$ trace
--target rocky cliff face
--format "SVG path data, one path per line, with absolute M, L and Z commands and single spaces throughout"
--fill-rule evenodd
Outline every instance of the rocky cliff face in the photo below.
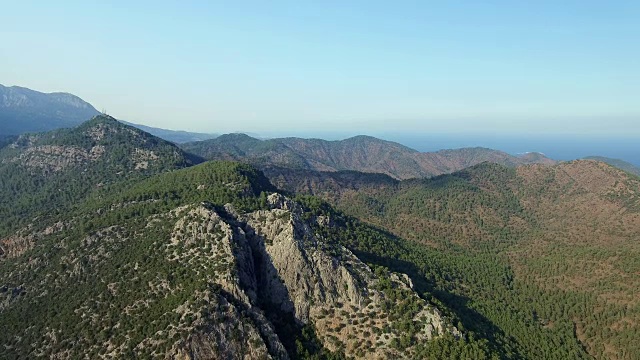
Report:
M 376 274 L 348 250 L 314 234 L 311 224 L 302 219 L 302 211 L 296 203 L 278 194 L 273 194 L 267 199 L 271 209 L 239 214 L 230 205 L 220 210 L 204 204 L 190 210 L 176 224 L 167 253 L 170 260 L 184 263 L 193 268 L 215 268 L 209 280 L 216 290 L 203 296 L 210 315 L 196 319 L 194 330 L 186 340 L 175 345 L 172 354 L 179 358 L 287 358 L 286 352 L 277 336 L 272 322 L 283 316 L 293 317 L 299 324 L 313 324 L 322 345 L 333 351 L 341 351 L 356 358 L 410 358 L 413 350 L 408 346 L 399 351 L 392 346 L 405 334 L 402 330 L 403 322 L 410 322 L 417 330 L 415 335 L 418 340 L 427 340 L 445 333 L 461 335 L 435 308 L 420 298 L 412 291 L 410 279 L 402 274 Z M 410 311 L 396 315 L 392 308 L 406 306 Z M 316 225 L 329 226 L 325 219 L 314 219 Z

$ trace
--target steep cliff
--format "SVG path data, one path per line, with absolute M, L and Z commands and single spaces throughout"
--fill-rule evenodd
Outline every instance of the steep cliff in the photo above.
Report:
M 425 341 L 448 332 L 457 337 L 461 335 L 439 311 L 415 294 L 406 275 L 381 272 L 376 274 L 347 249 L 315 235 L 310 224 L 303 219 L 301 206 L 277 193 L 268 197 L 269 209 L 240 214 L 229 205 L 217 209 L 205 203 L 190 210 L 177 222 L 167 250 L 171 261 L 176 261 L 195 269 L 212 269 L 208 280 L 216 285 L 216 304 L 228 302 L 230 309 L 242 308 L 249 321 L 243 324 L 232 313 L 226 315 L 228 321 L 221 323 L 211 319 L 198 318 L 197 322 L 208 323 L 205 331 L 194 333 L 184 342 L 175 345 L 176 353 L 189 358 L 198 358 L 193 354 L 214 358 L 225 358 L 227 349 L 233 349 L 234 358 L 268 356 L 264 349 L 272 349 L 267 353 L 284 359 L 283 348 L 274 331 L 279 318 L 291 316 L 298 324 L 313 324 L 319 339 L 326 348 L 358 358 L 412 358 L 411 346 L 398 349 L 392 346 L 408 333 L 402 329 L 402 321 L 409 321 L 416 330 L 411 335 L 418 341 Z M 408 313 L 397 314 L 392 310 L 405 304 L 411 309 Z M 224 337 L 232 327 L 239 329 L 235 338 Z M 251 345 L 243 352 L 239 351 L 243 340 Z M 272 319 L 276 325 L 272 325 L 267 319 Z

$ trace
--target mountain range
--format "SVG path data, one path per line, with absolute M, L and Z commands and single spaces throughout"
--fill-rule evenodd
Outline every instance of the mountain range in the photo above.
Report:
M 188 155 L 169 143 L 103 115 L 77 128 L 23 136 L 0 152 L 3 205 L 0 228 L 0 317 L 3 352 L 7 357 L 85 357 L 256 358 L 396 358 L 423 357 L 446 350 L 486 357 L 492 350 L 456 327 L 453 314 L 416 291 L 409 275 L 365 263 L 346 246 L 357 229 L 388 243 L 399 241 L 380 231 L 347 219 L 332 218 L 317 212 L 306 199 L 295 200 L 278 193 L 265 176 L 249 166 L 231 162 L 209 162 L 194 166 Z
M 20 137 L 0 150 L 2 197 L 0 232 L 0 335 L 8 357 L 41 357 L 290 358 L 549 358 L 631 358 L 640 351 L 632 340 L 638 333 L 638 235 L 640 228 L 640 179 L 601 162 L 586 160 L 555 164 L 505 165 L 483 162 L 450 174 L 429 178 L 400 180 L 388 175 L 347 170 L 331 171 L 268 166 L 263 174 L 248 164 L 226 161 L 204 161 L 174 145 L 107 116 L 99 116 L 79 127 Z
M 0 85 L 0 138 L 28 133 L 42 132 L 62 128 L 68 128 L 77 126 L 101 113 L 90 104 L 75 95 L 61 92 L 49 93 L 44 93 L 22 87 L 15 86 L 7 87 Z M 156 136 L 175 143 L 204 140 L 212 138 L 217 135 L 180 131 L 168 130 L 125 122 L 127 124 L 141 129 Z
M 640 299 L 640 178 L 614 160 L 597 158 L 558 163 L 537 153 L 515 156 L 489 149 L 471 148 L 422 153 L 396 143 L 365 136 L 338 141 L 291 138 L 260 140 L 240 133 L 208 140 L 177 145 L 101 113 L 73 127 L 12 136 L 0 148 L 0 309 L 0 358 L 31 358 L 328 359 L 637 359 L 640 349 Z
M 89 119 L 99 113 L 95 108 L 75 95 L 60 92 L 47 94 L 17 86 L 7 87 L 0 85 L 0 135 L 18 135 L 23 133 L 48 131 L 61 128 L 76 126 Z
M 538 153 L 530 153 L 519 156 L 514 156 L 501 151 L 484 148 L 468 148 L 422 153 L 397 143 L 383 140 L 368 136 L 359 136 L 337 141 L 329 141 L 317 139 L 284 138 L 261 140 L 242 134 L 226 134 L 210 140 L 181 144 L 184 150 L 210 160 L 221 159 L 247 162 L 261 169 L 272 167 L 280 167 L 320 171 L 330 171 L 351 170 L 372 173 L 382 173 L 397 179 L 404 179 L 426 177 L 449 173 L 483 162 L 492 162 L 512 166 L 534 163 L 553 164 L 554 161 Z

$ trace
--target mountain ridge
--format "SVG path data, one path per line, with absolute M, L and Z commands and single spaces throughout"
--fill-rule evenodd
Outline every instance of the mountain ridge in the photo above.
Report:
M 265 164 L 263 172 L 251 165 L 235 161 L 211 161 L 198 164 L 174 144 L 102 115 L 75 128 L 22 136 L 0 150 L 0 226 L 0 338 L 9 356 L 171 357 L 288 358 L 425 358 L 443 356 L 465 359 L 610 358 L 627 359 L 638 351 L 636 343 L 624 340 L 637 337 L 640 314 L 637 307 L 638 235 L 640 227 L 640 179 L 604 163 L 590 160 L 513 167 L 485 161 L 447 175 L 399 180 L 384 174 L 346 170 L 322 172 L 301 168 L 279 168 Z M 289 151 L 290 159 L 308 160 L 296 152 L 308 144 L 294 139 L 292 148 L 280 142 L 265 142 L 237 134 L 223 137 L 220 148 L 236 157 L 251 152 Z M 322 142 L 310 143 L 310 161 L 330 155 L 334 165 L 343 164 L 350 149 L 367 149 L 369 139 L 363 136 L 339 151 Z M 471 148 L 471 160 L 481 161 L 484 150 Z
M 348 357 L 413 357 L 419 354 L 438 353 L 440 346 L 464 348 L 470 340 L 453 325 L 450 318 L 416 293 L 409 277 L 380 268 L 372 269 L 342 245 L 347 230 L 336 221 L 305 209 L 303 205 L 272 191 L 271 185 L 248 165 L 228 162 L 211 162 L 150 177 L 123 190 L 85 203 L 83 207 L 51 220 L 55 227 L 42 220 L 25 228 L 32 236 L 33 246 L 18 255 L 7 248 L 6 238 L 3 242 L 0 263 L 0 317 L 7 330 L 1 333 L 7 354 L 42 356 L 80 355 L 176 357 L 187 358 L 294 358 L 311 355 L 334 359 Z M 488 350 L 479 343 L 465 351 L 481 355 Z M 20 316 L 27 308 L 31 316 L 25 320 Z M 21 332 L 19 339 L 9 334 Z M 323 235 L 330 230 L 334 236 Z
M 263 169 L 270 167 L 285 167 L 321 171 L 336 171 L 349 170 L 384 174 L 400 179 L 427 177 L 453 172 L 484 161 L 490 161 L 511 166 L 516 166 L 531 163 L 539 163 L 552 164 L 556 162 L 538 153 L 521 156 L 514 156 L 501 151 L 478 147 L 446 150 L 434 152 L 422 153 L 401 144 L 364 135 L 356 136 L 342 140 L 305 139 L 292 137 L 261 140 L 242 134 L 228 134 L 206 141 L 181 144 L 181 147 L 187 151 L 209 159 L 222 159 L 244 161 Z
M 584 159 L 600 161 L 630 173 L 637 176 L 640 176 L 640 167 L 628 162 L 623 160 L 600 156 L 589 156 L 584 158 Z

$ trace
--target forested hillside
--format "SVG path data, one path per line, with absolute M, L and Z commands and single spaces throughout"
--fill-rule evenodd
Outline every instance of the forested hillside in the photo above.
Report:
M 515 342 L 513 349 L 525 358 L 574 358 L 590 354 L 601 359 L 636 359 L 640 351 L 634 339 L 640 335 L 640 304 L 636 295 L 640 290 L 640 206 L 640 180 L 601 162 L 591 161 L 576 161 L 553 166 L 532 165 L 513 169 L 493 164 L 482 164 L 460 172 L 431 179 L 396 182 L 369 180 L 362 191 L 355 191 L 352 180 L 344 180 L 337 173 L 306 174 L 296 180 L 295 172 L 280 171 L 269 174 L 275 184 L 294 192 L 310 192 L 325 198 L 347 213 L 421 246 L 402 256 L 418 268 L 435 272 L 428 276 L 440 299 L 455 309 L 469 306 L 473 311 L 467 314 L 470 318 L 483 319 L 495 326 Z M 360 248 L 377 256 L 388 250 L 370 243 Z M 414 258 L 422 251 L 428 252 L 420 259 Z M 471 327 L 484 321 L 469 321 Z
M 366 236 L 393 243 L 400 241 L 380 231 L 350 220 L 345 222 L 324 205 L 325 212 L 314 211 L 314 199 L 289 200 L 278 194 L 262 174 L 245 165 L 220 161 L 162 174 L 125 186 L 122 192 L 90 197 L 50 223 L 35 222 L 25 225 L 34 245 L 21 254 L 9 253 L 0 260 L 0 299 L 1 339 L 8 357 L 67 357 L 88 356 L 143 357 L 187 356 L 194 351 L 206 358 L 342 358 L 399 357 L 438 358 L 442 354 L 468 359 L 481 359 L 499 355 L 503 348 L 477 337 L 471 329 L 458 330 L 457 315 L 433 300 L 424 286 L 414 288 L 411 279 L 422 284 L 421 273 L 410 272 L 410 277 L 401 274 L 402 269 L 385 267 L 387 261 L 363 256 L 369 267 L 347 249 Z
M 625 161 L 618 159 L 600 156 L 591 156 L 584 158 L 587 159 L 594 160 L 604 162 L 608 164 L 630 173 L 634 175 L 640 176 L 640 167 Z
M 186 154 L 174 145 L 132 127 L 122 124 L 111 117 L 100 115 L 74 129 L 61 129 L 46 133 L 26 134 L 19 137 L 0 149 L 0 196 L 3 200 L 0 204 L 0 215 L 4 220 L 0 229 L 0 234 L 6 234 L 29 222 L 36 216 L 51 216 L 66 211 L 66 206 L 72 206 L 91 193 L 102 193 L 107 194 L 118 191 L 121 183 L 128 181 L 133 182 L 153 174 L 185 167 L 200 161 L 197 157 Z
M 423 285 L 425 278 L 410 268 L 395 268 L 386 260 L 361 255 L 366 264 L 349 250 L 362 235 L 393 243 L 403 241 L 352 219 L 341 220 L 330 207 L 322 206 L 327 214 L 316 211 L 314 199 L 301 198 L 295 202 L 279 194 L 263 174 L 247 165 L 230 162 L 210 162 L 197 166 L 173 145 L 102 116 L 76 129 L 22 137 L 3 150 L 3 190 L 13 206 L 4 205 L 0 237 L 0 340 L 5 358 L 74 357 L 166 357 L 241 358 L 438 358 L 443 354 L 464 359 L 489 359 L 504 352 L 504 347 L 461 325 L 459 314 L 438 302 Z
M 640 288 L 640 179 L 601 162 L 586 160 L 550 165 L 541 164 L 511 167 L 485 162 L 448 175 L 401 181 L 387 175 L 347 171 L 318 172 L 308 169 L 265 166 L 264 173 L 246 164 L 228 161 L 204 163 L 167 142 L 102 115 L 74 129 L 19 136 L 0 149 L 0 182 L 3 200 L 0 221 L 0 339 L 8 358 L 37 357 L 193 357 L 196 353 L 205 358 L 357 358 L 566 359 L 570 358 L 635 359 L 640 350 L 633 340 L 639 336 L 640 304 L 636 295 Z M 247 147 L 284 146 L 240 136 L 226 152 L 241 154 Z

